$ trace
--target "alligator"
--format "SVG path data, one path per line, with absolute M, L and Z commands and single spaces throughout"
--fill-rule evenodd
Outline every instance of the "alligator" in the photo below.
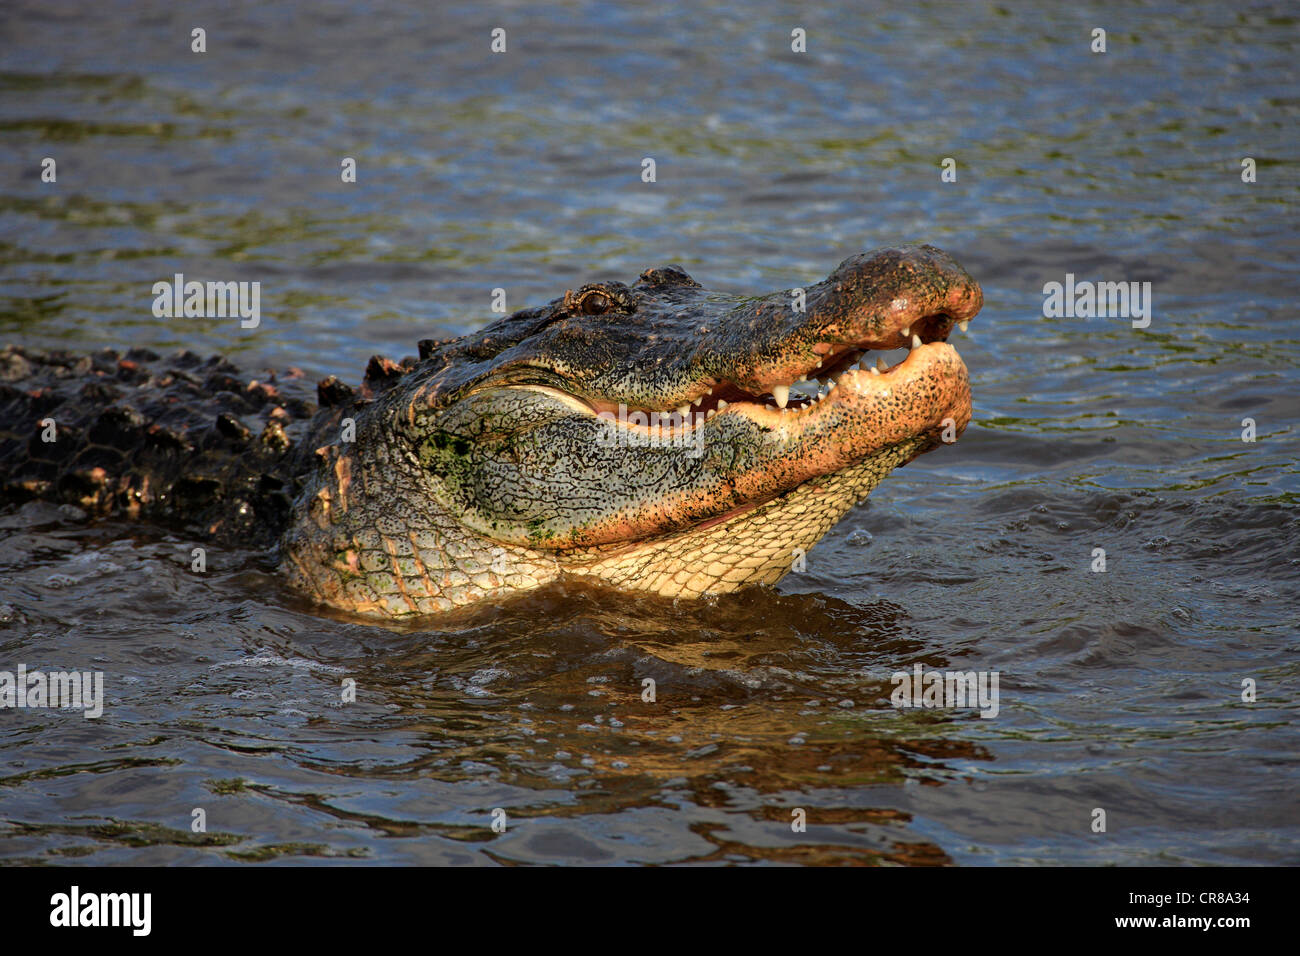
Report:
M 753 297 L 709 292 L 676 265 L 647 270 L 634 285 L 597 281 L 458 338 L 420 341 L 417 356 L 397 362 L 374 356 L 356 389 L 330 375 L 312 390 L 299 371 L 249 378 L 224 359 L 181 352 L 164 359 L 146 349 L 75 354 L 10 347 L 0 351 L 0 501 L 7 509 L 37 499 L 73 506 L 93 517 L 135 518 L 176 526 L 218 545 L 265 549 L 290 583 L 318 604 L 382 619 L 431 615 L 533 589 L 570 575 L 673 597 L 697 597 L 775 581 L 893 469 L 960 435 L 972 416 L 967 369 L 946 338 L 982 307 L 982 289 L 948 253 L 923 245 L 853 255 L 817 284 Z M 893 366 L 867 353 L 911 349 Z

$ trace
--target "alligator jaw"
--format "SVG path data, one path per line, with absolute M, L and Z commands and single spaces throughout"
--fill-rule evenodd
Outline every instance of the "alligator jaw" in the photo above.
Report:
M 587 400 L 550 388 L 529 387 L 543 400 L 563 404 L 572 416 L 595 420 L 610 433 L 598 444 L 605 448 L 626 448 L 628 456 L 648 445 L 662 454 L 684 454 L 694 448 L 700 464 L 688 477 L 645 498 L 634 499 L 576 527 L 573 534 L 553 534 L 545 544 L 555 551 L 591 546 L 636 547 L 655 538 L 730 521 L 805 484 L 851 468 L 873 458 L 889 459 L 892 449 L 907 448 L 898 465 L 944 441 L 956 441 L 972 415 L 968 373 L 954 347 L 942 341 L 914 347 L 902 361 L 884 371 L 847 367 L 822 397 L 779 408 L 770 394 L 765 399 L 735 399 L 722 408 L 696 407 L 684 418 L 675 412 L 642 416 L 604 412 Z M 643 453 L 639 470 L 656 468 L 655 456 Z
M 828 390 L 795 405 L 774 396 L 771 402 L 734 401 L 718 414 L 744 416 L 789 441 L 800 433 L 824 434 L 842 424 L 853 426 L 854 438 L 820 448 L 807 464 L 807 478 L 846 468 L 881 448 L 905 438 L 930 433 L 951 422 L 958 435 L 970 420 L 971 404 L 968 375 L 960 357 L 952 345 L 937 341 L 927 345 L 915 345 L 904 360 L 883 370 L 870 364 L 870 356 L 831 374 Z M 912 401 L 905 419 L 897 415 L 900 399 Z
M 801 563 L 809 549 L 892 470 L 945 440 L 954 441 L 971 419 L 971 403 L 967 372 L 955 349 L 943 342 L 916 346 L 905 360 L 884 372 L 845 370 L 827 395 L 796 410 L 749 402 L 736 403 L 696 426 L 705 432 L 723 426 L 732 415 L 768 432 L 772 454 L 763 466 L 735 477 L 733 488 L 747 500 L 733 509 L 668 533 L 655 533 L 652 520 L 664 511 L 690 512 L 702 504 L 687 494 L 658 504 L 647 522 L 626 516 L 612 528 L 614 541 L 561 554 L 559 563 L 566 573 L 593 577 L 619 587 L 653 592 L 668 597 L 694 597 L 776 582 Z

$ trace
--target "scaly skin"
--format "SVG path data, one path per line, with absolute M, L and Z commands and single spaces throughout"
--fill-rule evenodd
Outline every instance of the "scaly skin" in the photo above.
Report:
M 11 347 L 0 350 L 0 501 L 50 500 L 74 505 L 97 516 L 119 515 L 181 526 L 199 536 L 221 542 L 271 547 L 285 527 L 296 491 L 294 478 L 311 464 L 300 459 L 305 431 L 315 410 L 304 383 L 291 377 L 277 383 L 274 375 L 248 381 L 234 366 L 215 357 L 206 361 L 186 351 L 164 359 L 144 348 L 121 354 L 108 349 L 83 357 L 60 352 L 43 353 Z
M 980 288 L 946 253 L 925 246 L 852 257 L 806 292 L 806 310 L 795 309 L 789 290 L 755 298 L 709 293 L 674 266 L 646 272 L 635 285 L 595 283 L 459 339 L 421 345 L 421 358 L 398 365 L 373 359 L 359 395 L 330 379 L 320 386 L 321 409 L 308 422 L 279 408 L 289 446 L 270 457 L 263 440 L 244 436 L 244 448 L 208 451 L 221 488 L 204 519 L 215 536 L 259 526 L 283 531 L 279 556 L 289 581 L 324 604 L 362 614 L 396 617 L 435 613 L 533 588 L 568 574 L 671 596 L 694 596 L 775 581 L 893 468 L 961 433 L 972 414 L 966 369 L 945 338 L 983 304 Z M 159 490 L 195 480 L 191 469 L 149 461 L 142 474 L 152 492 L 142 495 L 138 454 L 101 476 L 109 490 L 90 499 L 100 513 L 122 510 L 123 488 L 142 515 L 171 514 L 158 503 Z M 65 475 L 46 474 L 42 489 L 0 457 L 0 489 L 87 503 L 58 489 L 82 486 Z M 879 374 L 853 367 L 864 351 L 914 346 L 905 361 Z M 824 399 L 784 403 L 786 387 L 800 379 L 827 376 L 837 383 Z M 657 430 L 623 413 L 689 410 L 693 417 Z

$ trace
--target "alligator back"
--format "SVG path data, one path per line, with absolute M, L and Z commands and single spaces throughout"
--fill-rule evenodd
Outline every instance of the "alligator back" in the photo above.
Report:
M 262 547 L 272 544 L 284 527 L 301 474 L 311 466 L 304 459 L 316 410 L 308 383 L 299 375 L 247 378 L 227 361 L 183 352 L 164 358 L 148 350 L 101 351 L 86 356 L 9 347 L 0 350 L 0 504 L 39 499 L 71 504 L 98 516 L 114 514 L 158 520 L 220 540 Z

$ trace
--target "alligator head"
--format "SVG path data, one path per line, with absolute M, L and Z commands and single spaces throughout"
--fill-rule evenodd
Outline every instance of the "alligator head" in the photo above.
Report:
M 320 461 L 296 504 L 281 549 L 289 579 L 322 602 L 352 611 L 389 616 L 432 613 L 542 585 L 568 573 L 671 596 L 695 596 L 776 581 L 891 469 L 960 434 L 972 415 L 967 370 L 946 337 L 982 307 L 981 288 L 950 256 L 932 246 L 853 256 L 812 287 L 749 297 L 708 292 L 676 266 L 646 271 L 634 285 L 596 282 L 459 339 L 422 346 L 422 360 L 370 401 L 338 410 L 339 439 L 317 451 Z M 869 352 L 911 347 L 904 361 L 880 369 Z

